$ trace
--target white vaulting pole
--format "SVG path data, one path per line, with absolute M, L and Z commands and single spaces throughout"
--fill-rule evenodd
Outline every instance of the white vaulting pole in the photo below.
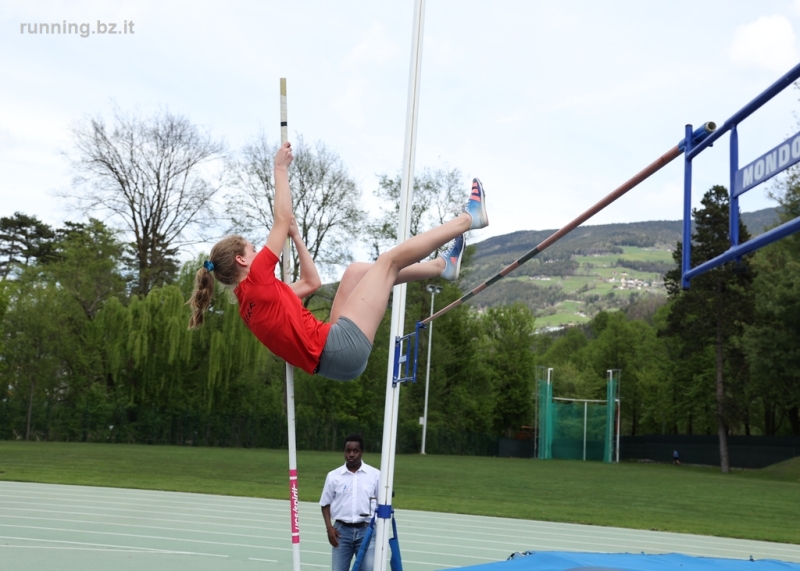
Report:
M 384 427 L 382 445 L 380 486 L 378 502 L 379 506 L 379 514 L 376 525 L 376 537 L 374 565 L 375 571 L 386 571 L 390 554 L 388 541 L 391 528 L 391 520 L 381 516 L 381 506 L 391 506 L 395 463 L 397 428 L 400 393 L 400 384 L 392 388 L 395 338 L 403 335 L 406 297 L 406 284 L 394 286 L 392 310 L 384 419 Z M 411 214 L 415 149 L 417 130 L 418 108 L 424 15 L 424 0 L 415 0 L 415 4 L 408 95 L 403 167 L 401 178 L 400 207 L 397 236 L 399 243 L 408 238 Z
M 300 571 L 300 542 L 298 505 L 299 497 L 298 492 L 295 406 L 294 381 L 294 367 L 286 362 L 286 405 L 288 429 L 289 475 L 291 528 L 293 571 Z M 280 82 L 281 143 L 288 141 L 287 98 L 286 79 L 281 77 Z M 283 271 L 283 278 L 285 283 L 291 283 L 291 240 L 287 237 L 282 253 Z

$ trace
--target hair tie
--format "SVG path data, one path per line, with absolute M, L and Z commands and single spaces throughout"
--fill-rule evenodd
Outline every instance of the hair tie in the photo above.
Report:
M 203 264 L 204 267 L 210 272 L 212 272 L 214 269 L 214 265 L 212 261 L 206 260 Z

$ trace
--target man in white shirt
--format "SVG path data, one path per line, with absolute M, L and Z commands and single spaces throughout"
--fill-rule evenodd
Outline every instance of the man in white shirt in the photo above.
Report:
M 348 571 L 353 558 L 357 555 L 367 531 L 374 506 L 373 501 L 377 501 L 380 478 L 380 471 L 361 461 L 365 442 L 360 435 L 355 434 L 345 437 L 345 465 L 328 473 L 321 497 L 320 503 L 329 541 L 332 546 L 332 571 Z M 372 571 L 374 558 L 374 533 L 361 564 L 361 571 Z

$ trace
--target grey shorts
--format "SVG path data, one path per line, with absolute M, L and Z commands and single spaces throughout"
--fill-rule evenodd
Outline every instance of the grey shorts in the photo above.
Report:
M 345 381 L 353 380 L 362 374 L 366 367 L 373 346 L 355 323 L 344 317 L 340 317 L 330 330 L 315 374 L 334 380 Z

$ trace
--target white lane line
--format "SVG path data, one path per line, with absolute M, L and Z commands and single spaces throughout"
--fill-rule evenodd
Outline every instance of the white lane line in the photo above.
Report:
M 478 546 L 437 542 L 433 543 L 421 542 L 407 537 L 410 535 L 419 536 L 420 534 L 403 533 L 404 544 L 421 545 L 431 545 L 444 547 L 467 548 L 504 552 L 519 550 L 520 543 L 527 542 L 525 549 L 533 549 L 534 546 L 567 544 L 576 546 L 579 551 L 589 551 L 612 552 L 616 550 L 626 551 L 632 549 L 631 545 L 636 545 L 636 550 L 646 549 L 660 551 L 671 551 L 677 548 L 684 549 L 690 548 L 697 550 L 701 549 L 732 553 L 737 552 L 743 555 L 749 555 L 754 551 L 784 552 L 790 554 L 800 553 L 797 549 L 781 549 L 782 544 L 768 544 L 746 546 L 736 543 L 723 545 L 710 543 L 697 546 L 688 541 L 665 541 L 660 538 L 654 537 L 632 541 L 624 538 L 611 536 L 607 539 L 591 538 L 565 539 L 540 537 L 547 534 L 541 534 L 537 537 L 528 537 L 520 541 L 491 541 L 485 542 Z M 504 545 L 508 547 L 491 547 Z
M 128 512 L 159 515 L 177 515 L 187 517 L 202 517 L 206 519 L 242 521 L 249 522 L 259 522 L 263 523 L 264 519 L 252 519 L 244 518 L 239 515 L 226 517 L 217 515 L 200 515 L 192 513 L 180 513 L 176 514 L 175 510 L 170 511 L 160 512 L 156 510 L 123 508 L 96 507 L 81 505 L 74 506 L 67 505 L 62 507 L 75 507 L 87 509 L 94 509 L 100 512 Z M 46 502 L 31 502 L 9 501 L 2 501 L 0 505 L 7 504 L 16 504 L 42 506 L 47 506 L 52 507 L 52 503 Z M 286 521 L 291 520 L 287 511 L 286 516 Z
M 0 539 L 5 539 L 23 541 L 50 543 L 99 547 L 106 548 L 116 548 L 128 552 L 147 552 L 157 554 L 173 554 L 194 555 L 214 557 L 228 558 L 228 555 L 214 554 L 195 552 L 168 550 L 155 548 L 139 547 L 133 547 L 95 543 L 60 540 L 42 539 L 21 537 L 5 536 L 0 536 Z
M 674 532 L 655 532 L 648 530 L 622 528 L 607 526 L 593 526 L 582 524 L 573 524 L 558 522 L 546 522 L 535 520 L 505 520 L 488 516 L 482 516 L 441 514 L 435 518 L 415 519 L 413 516 L 421 512 L 413 512 L 410 518 L 403 511 L 398 510 L 397 514 L 401 521 L 419 526 L 423 522 L 430 525 L 445 526 L 449 528 L 467 528 L 459 533 L 485 536 L 506 537 L 512 532 L 524 532 L 553 535 L 564 535 L 575 536 L 579 531 L 582 536 L 592 536 L 602 540 L 610 538 L 619 538 L 620 533 L 627 538 L 638 536 L 651 539 L 656 535 L 660 538 L 669 536 L 678 539 L 682 542 L 689 541 L 700 544 L 727 542 L 734 544 L 739 544 L 744 541 L 759 544 L 770 544 L 770 542 L 749 539 L 745 540 L 735 538 L 685 534 Z M 493 533 L 474 530 L 479 525 L 467 523 L 471 520 L 491 522 L 491 526 L 497 528 L 502 527 L 504 533 Z M 791 544 L 779 544 L 787 547 Z
M 223 525 L 226 527 L 250 529 L 264 531 L 273 531 L 278 532 L 285 531 L 290 526 L 272 527 L 264 527 L 245 525 L 240 525 L 228 523 L 179 520 L 180 519 L 156 518 L 141 516 L 137 516 L 113 514 L 100 514 L 88 512 L 78 512 L 49 509 L 23 508 L 5 508 L 5 510 L 64 515 L 73 515 L 95 517 L 112 517 L 118 519 L 126 519 L 151 521 L 186 524 L 199 525 Z M 16 516 L 5 516 L 0 513 L 0 517 L 18 517 Z M 321 531 L 319 535 L 325 535 Z
M 698 547 L 709 546 L 719 549 L 728 544 L 731 548 L 742 547 L 743 543 L 753 547 L 774 548 L 791 553 L 800 553 L 800 547 L 789 544 L 775 543 L 763 541 L 710 536 L 701 536 L 671 532 L 658 532 L 621 528 L 600 528 L 578 524 L 560 524 L 574 526 L 563 531 L 548 530 L 544 525 L 532 526 L 527 534 L 518 536 L 507 533 L 498 533 L 471 531 L 474 527 L 467 524 L 454 524 L 454 527 L 466 527 L 467 529 L 458 533 L 462 535 L 477 535 L 482 537 L 502 537 L 505 541 L 487 543 L 506 544 L 508 539 L 529 539 L 528 535 L 534 535 L 540 539 L 545 536 L 555 540 L 561 537 L 574 538 L 579 535 L 584 541 L 595 541 L 605 543 L 609 541 L 628 541 L 632 539 L 639 541 L 656 542 L 661 545 L 670 541 L 679 543 L 681 546 L 689 544 Z M 404 535 L 415 535 L 430 538 L 434 537 L 430 533 L 422 534 L 410 532 Z M 443 535 L 436 535 L 435 537 L 445 539 L 458 539 L 451 536 Z M 409 523 L 404 519 L 398 519 L 404 523 Z M 498 527 L 502 524 L 494 524 Z M 420 530 L 419 525 L 415 529 Z
M 424 565 L 433 566 L 440 568 L 446 567 L 449 568 L 456 568 L 462 566 L 438 563 L 434 563 L 417 561 L 413 561 L 405 559 L 403 561 L 404 564 L 407 563 Z
M 424 526 L 412 526 L 413 531 L 402 531 L 409 523 L 402 514 L 398 514 L 399 529 L 404 537 L 422 537 L 429 540 L 446 541 L 466 540 L 475 543 L 469 536 L 478 536 L 482 545 L 510 545 L 533 541 L 540 542 L 544 540 L 572 542 L 578 539 L 583 543 L 591 544 L 598 543 L 604 545 L 620 542 L 662 546 L 666 545 L 689 546 L 700 548 L 709 547 L 716 549 L 766 549 L 800 555 L 800 546 L 754 540 L 747 540 L 641 530 L 631 530 L 620 528 L 601 528 L 577 524 L 562 524 L 564 531 L 554 531 L 534 522 L 524 534 L 515 529 L 515 533 L 494 533 L 483 531 L 473 531 L 475 527 L 461 524 L 457 527 L 466 527 L 465 531 L 455 531 L 451 534 L 438 533 L 438 529 L 428 533 Z M 493 527 L 505 529 L 501 521 Z M 500 539 L 486 541 L 487 537 Z
M 20 526 L 0 524 L 0 527 L 10 527 L 18 529 L 29 529 L 41 531 L 53 531 L 71 533 L 79 533 L 97 535 L 103 535 L 141 539 L 149 539 L 162 541 L 196 543 L 208 545 L 216 545 L 232 547 L 241 547 L 259 549 L 265 549 L 287 551 L 291 551 L 291 548 L 284 548 L 254 545 L 211 541 L 194 539 L 178 538 L 146 535 L 130 534 L 112 532 L 80 530 L 60 528 L 33 526 Z
M 265 559 L 255 558 L 248 558 L 248 560 L 253 561 L 270 562 L 274 563 L 278 563 L 278 560 Z
M 213 507 L 224 507 L 230 509 L 239 509 L 243 507 L 271 512 L 282 511 L 288 500 L 247 496 L 223 496 L 204 493 L 143 490 L 136 490 L 121 488 L 108 488 L 85 486 L 72 486 L 66 485 L 53 489 L 52 484 L 32 484 L 21 491 L 18 486 L 3 486 L 4 481 L 0 481 L 0 497 L 8 495 L 31 494 L 35 497 L 42 498 L 51 497 L 56 500 L 72 498 L 82 500 L 116 502 L 153 502 L 183 505 L 195 505 L 199 503 Z M 315 507 L 317 502 L 305 500 L 299 503 Z
M 285 500 L 272 500 L 273 505 L 259 506 L 257 503 L 270 501 L 257 498 L 250 498 L 251 502 L 242 502 L 230 503 L 213 501 L 214 496 L 199 494 L 194 494 L 180 500 L 175 500 L 163 497 L 139 498 L 123 495 L 76 494 L 53 492 L 25 492 L 5 490 L 0 490 L 0 497 L 5 497 L 35 499 L 47 499 L 53 501 L 78 502 L 105 504 L 111 503 L 116 504 L 128 504 L 132 505 L 145 504 L 171 505 L 195 507 L 199 505 L 206 506 L 210 509 L 221 508 L 228 510 L 247 508 L 266 513 L 274 513 L 282 511 L 280 503 Z
M 164 507 L 165 502 L 154 500 L 150 502 L 141 501 L 137 502 L 104 501 L 100 501 L 92 499 L 51 499 L 46 503 L 51 506 L 55 501 L 61 505 L 69 506 L 78 505 L 87 508 L 97 506 L 97 509 L 109 509 L 102 506 L 108 505 L 119 506 L 142 506 L 152 502 L 155 505 Z M 232 509 L 217 509 L 201 507 L 197 504 L 201 502 L 193 502 L 195 504 L 180 508 L 193 514 L 199 512 L 222 513 L 230 513 Z M 24 502 L 14 501 L 19 499 L 40 500 L 42 497 L 13 495 L 14 500 L 4 500 L 0 503 L 26 503 Z M 254 511 L 246 511 L 238 510 L 237 513 L 247 516 L 265 516 L 271 514 Z M 281 512 L 289 519 L 291 515 L 287 512 Z M 171 508 L 170 513 L 176 510 Z M 134 511 L 142 511 L 140 510 L 131 510 Z
M 292 551 L 292 548 L 288 548 L 242 544 L 180 538 L 117 533 L 113 532 L 90 531 L 69 529 L 56 528 L 33 526 L 17 526 L 0 524 L 0 527 L 12 527 L 18 529 L 31 529 L 41 531 L 51 531 L 105 535 L 143 539 L 151 539 L 165 541 L 169 542 L 173 541 L 178 542 L 197 543 L 207 545 L 216 545 L 232 547 L 241 547 L 257 549 L 287 551 Z M 330 555 L 330 552 L 322 552 L 310 550 L 303 550 L 303 552 L 313 554 Z M 144 548 L 156 551 L 173 553 L 173 551 L 157 548 Z M 49 540 L 37 539 L 36 541 L 51 541 Z M 127 547 L 125 546 L 113 546 L 116 547 Z
M 440 552 L 420 551 L 418 550 L 408 549 L 404 547 L 403 552 L 409 553 L 413 553 L 427 555 L 446 555 L 451 558 L 475 559 L 489 561 L 497 561 L 497 558 L 491 557 L 486 557 L 465 555 L 458 553 L 451 554 L 447 554 Z
M 153 498 L 147 501 L 167 501 L 178 502 L 182 499 L 194 501 L 199 498 L 203 498 L 205 503 L 212 503 L 216 505 L 228 505 L 236 507 L 243 505 L 250 505 L 255 502 L 267 504 L 267 509 L 277 509 L 284 503 L 288 503 L 288 500 L 280 500 L 272 498 L 262 498 L 243 496 L 223 496 L 193 492 L 142 490 L 133 490 L 126 488 L 116 488 L 36 483 L 30 483 L 16 482 L 0 481 L 0 490 L 7 487 L 16 492 L 20 488 L 33 488 L 30 493 L 34 493 L 38 496 L 49 494 L 57 498 L 72 497 L 97 499 L 101 497 L 130 499 L 132 501 L 139 501 L 144 498 Z M 164 500 L 164 496 L 173 496 L 179 499 L 171 500 Z M 92 491 L 82 491 L 87 489 Z
M 488 533 L 473 531 L 482 522 L 490 522 L 493 527 L 503 529 L 506 533 L 490 534 L 505 541 L 490 541 L 489 546 L 508 545 L 509 541 L 519 536 L 518 542 L 511 546 L 511 550 L 519 550 L 521 543 L 525 549 L 537 547 L 542 543 L 548 544 L 557 543 L 560 537 L 563 543 L 577 544 L 577 550 L 585 551 L 592 541 L 603 541 L 601 550 L 606 551 L 611 543 L 625 542 L 622 549 L 626 551 L 639 551 L 641 547 L 634 549 L 630 544 L 657 544 L 659 548 L 687 553 L 687 546 L 706 547 L 725 554 L 735 550 L 745 554 L 766 551 L 772 556 L 777 551 L 790 553 L 796 557 L 800 556 L 800 548 L 792 545 L 758 541 L 663 532 L 551 522 L 507 519 L 488 516 L 469 516 L 454 514 L 432 514 L 411 510 L 398 510 L 398 518 L 402 525 L 420 521 L 426 525 L 411 527 L 418 532 L 424 532 L 424 527 L 431 526 L 433 533 L 400 533 L 404 536 L 422 536 L 429 540 L 441 537 L 453 541 L 464 539 L 472 542 L 469 547 L 479 542 L 464 536 L 478 536 L 484 541 Z M 314 503 L 301 502 L 301 516 L 319 506 Z M 148 495 L 163 497 L 163 494 L 179 494 L 186 498 L 191 496 L 180 492 L 154 492 Z M 441 533 L 441 527 L 450 527 L 459 537 Z M 198 494 L 195 501 L 206 503 L 204 499 L 214 497 Z M 286 509 L 288 500 L 272 500 Z M 143 519 L 115 514 L 112 517 L 131 519 Z M 312 526 L 311 531 L 304 530 L 304 535 L 316 535 Z M 709 553 L 692 549 L 693 554 L 705 555 Z M 410 538 L 407 543 L 427 544 Z M 252 499 L 254 503 L 269 502 L 263 499 Z M 207 516 L 216 520 L 228 520 L 221 517 Z M 38 490 L 47 485 L 33 484 Z M 236 526 L 244 528 L 259 529 L 254 526 Z M 456 547 L 437 543 L 437 547 Z M 63 489 L 76 489 L 64 485 Z M 215 525 L 203 521 L 203 525 Z M 112 487 L 109 492 L 117 492 Z M 161 521 L 177 521 L 161 519 Z
M 301 567 L 303 566 L 307 566 L 318 567 L 327 568 L 331 566 L 327 565 L 317 564 L 306 563 L 302 563 L 301 561 Z
M 92 548 L 85 548 L 62 546 L 47 546 L 13 545 L 9 545 L 0 545 L 0 548 L 25 549 L 46 550 L 65 550 L 106 552 L 127 553 L 160 554 L 163 552 L 155 550 L 125 549 L 114 549 Z
M 0 518 L 32 520 L 42 520 L 48 522 L 75 523 L 104 526 L 114 526 L 132 528 L 139 528 L 179 532 L 208 534 L 256 539 L 260 539 L 280 541 L 289 539 L 286 537 L 270 537 L 263 535 L 251 535 L 217 531 L 215 530 L 200 530 L 133 524 L 91 521 L 67 519 L 45 517 L 17 516 L 4 515 L 0 514 Z M 304 543 L 316 543 L 327 545 L 328 541 L 324 541 L 305 540 Z M 82 530 L 80 531 L 93 532 L 90 530 Z

